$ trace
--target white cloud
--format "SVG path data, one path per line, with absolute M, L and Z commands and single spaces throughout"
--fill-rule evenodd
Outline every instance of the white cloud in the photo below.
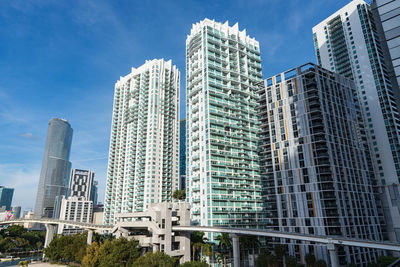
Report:
M 14 193 L 12 205 L 15 206 L 21 206 L 22 210 L 33 209 L 35 204 L 37 189 L 40 173 L 40 166 L 36 165 L 31 166 L 20 164 L 0 164 L 0 184 L 6 187 L 14 188 Z
M 28 132 L 28 133 L 21 134 L 20 136 L 23 137 L 27 139 L 36 139 L 36 138 L 33 134 Z

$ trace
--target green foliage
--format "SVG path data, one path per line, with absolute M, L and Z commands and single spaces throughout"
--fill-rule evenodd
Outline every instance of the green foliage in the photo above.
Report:
M 270 252 L 267 250 L 263 251 L 258 255 L 258 256 L 256 260 L 256 262 L 255 262 L 257 267 L 263 267 L 267 266 L 268 259 L 268 255 L 270 255 Z
M 260 245 L 260 243 L 257 237 L 255 236 L 241 236 L 239 237 L 240 245 L 242 248 L 243 249 L 255 249 L 259 247 Z
M 306 254 L 305 258 L 306 266 L 309 267 L 315 267 L 316 262 L 316 258 L 315 257 L 312 253 L 307 253 L 309 254 Z
M 231 237 L 226 233 L 222 233 L 216 237 L 216 239 L 218 242 L 218 248 L 221 250 L 230 250 L 232 242 Z
M 316 267 L 327 267 L 327 264 L 324 260 L 320 259 L 316 261 L 315 266 Z
M 140 253 L 138 246 L 139 242 L 133 239 L 129 241 L 125 238 L 120 238 L 109 241 L 111 240 L 106 240 L 106 242 L 102 245 L 101 252 L 99 255 L 99 267 L 118 266 L 132 266 L 136 259 L 139 259 Z
M 296 257 L 290 256 L 291 255 L 285 257 L 285 261 L 286 267 L 296 267 L 297 265 L 297 261 Z
M 28 263 L 30 263 L 26 260 L 24 261 L 20 261 L 18 264 L 18 266 L 21 266 L 26 267 L 24 266 L 28 267 Z
M 45 254 L 51 261 L 74 262 L 81 262 L 83 258 L 86 253 L 86 246 L 87 248 L 86 240 L 87 236 L 84 234 L 78 234 L 74 235 L 62 236 L 58 236 L 51 241 L 48 247 L 44 249 Z
M 0 252 L 27 251 L 38 249 L 41 249 L 43 245 L 45 233 L 40 231 L 28 231 L 19 225 L 12 225 L 7 228 L 0 231 Z
M 100 263 L 99 258 L 102 252 L 103 246 L 101 246 L 96 242 L 94 242 L 87 248 L 86 253 L 86 254 L 82 260 L 82 267 L 94 267 L 99 266 Z
M 379 258 L 378 256 L 377 262 L 379 265 L 380 266 L 385 266 L 385 267 L 389 265 L 394 262 L 397 258 L 396 257 L 388 256 L 380 256 Z
M 191 234 L 191 238 L 192 256 L 192 260 L 196 260 L 199 258 L 200 254 L 199 252 L 200 252 L 208 240 L 204 235 L 204 232 L 192 232 Z
M 186 196 L 186 192 L 183 188 L 183 190 L 178 190 L 174 191 L 172 197 L 175 199 L 181 200 L 185 200 Z
M 134 262 L 133 266 L 138 267 L 161 267 L 159 266 L 166 267 L 173 267 L 175 266 L 177 261 L 175 258 L 171 257 L 166 254 L 162 252 L 156 252 L 154 253 L 150 252 L 148 253 L 147 253 L 143 256 L 139 258 Z M 114 266 L 118 266 L 116 265 L 111 265 Z
M 182 267 L 209 267 L 209 265 L 204 261 L 189 261 L 191 262 L 187 262 L 178 266 Z
M 281 244 L 276 244 L 274 247 L 274 251 L 275 255 L 277 258 L 279 262 L 280 263 L 282 264 L 283 263 L 283 259 L 286 251 L 284 246 Z

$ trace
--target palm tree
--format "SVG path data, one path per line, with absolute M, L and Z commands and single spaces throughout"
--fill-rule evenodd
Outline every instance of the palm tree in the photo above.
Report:
M 307 253 L 309 254 L 306 254 L 305 258 L 306 264 L 307 267 L 315 267 L 316 260 L 315 256 L 311 253 Z
M 279 264 L 282 264 L 283 266 L 284 261 L 285 251 L 285 247 L 281 244 L 276 244 L 274 247 L 274 252 L 279 262 Z
M 203 245 L 203 251 L 204 255 L 205 255 L 210 259 L 212 258 L 214 253 L 213 248 L 214 244 L 209 242 L 208 242 Z
M 196 260 L 196 252 L 201 250 L 204 245 L 208 240 L 204 235 L 204 232 L 192 232 L 191 237 L 191 243 L 192 251 L 193 257 L 192 255 L 192 260 Z
M 193 260 L 196 260 L 197 256 L 196 258 L 196 252 L 201 250 L 203 248 L 204 244 L 205 243 L 198 242 L 196 243 L 194 243 L 192 247 L 193 249 Z
M 252 253 L 247 253 L 253 255 L 255 254 L 255 249 L 260 247 L 260 243 L 257 237 L 255 236 L 240 236 L 239 239 L 240 241 L 241 251 L 245 251 L 246 250 L 250 251 L 251 248 Z
M 217 236 L 215 240 L 219 241 L 218 246 L 219 250 L 221 253 L 223 257 L 224 262 L 224 266 L 226 266 L 226 259 L 229 255 L 231 248 L 232 241 L 230 236 L 226 233 L 221 233 L 221 234 Z

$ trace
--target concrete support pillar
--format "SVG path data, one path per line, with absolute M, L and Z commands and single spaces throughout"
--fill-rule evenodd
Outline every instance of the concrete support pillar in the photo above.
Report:
M 239 240 L 239 236 L 234 234 L 232 234 L 231 237 L 232 237 L 233 251 L 234 267 L 240 267 L 240 255 Z
M 339 267 L 339 261 L 337 253 L 335 246 L 336 245 L 332 243 L 328 243 L 327 246 L 328 251 L 329 253 L 331 264 L 332 267 Z
M 189 262 L 191 258 L 191 252 L 190 239 L 190 235 L 189 233 L 181 232 L 179 233 L 180 237 L 180 247 L 179 249 L 184 252 L 184 254 L 182 258 L 181 256 L 180 263 L 180 264 L 184 264 L 185 262 Z
M 48 247 L 48 246 L 53 239 L 54 237 L 55 225 L 49 224 L 45 224 L 46 230 L 45 242 L 44 246 L 45 248 Z
M 93 232 L 92 228 L 91 230 L 90 228 L 87 233 L 87 244 L 90 245 L 92 244 Z

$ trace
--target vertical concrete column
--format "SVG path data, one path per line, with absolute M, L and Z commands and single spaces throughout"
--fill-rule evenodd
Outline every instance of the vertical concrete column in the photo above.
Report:
M 336 245 L 332 243 L 328 243 L 327 246 L 328 251 L 329 253 L 331 264 L 332 267 L 339 267 L 339 261 L 337 253 L 335 246 Z
M 88 229 L 87 238 L 87 244 L 90 245 L 92 244 L 93 232 L 93 230 L 92 229 Z
M 232 239 L 233 247 L 233 251 L 234 267 L 240 267 L 240 257 L 239 240 L 239 236 L 234 234 L 231 235 Z
M 45 224 L 46 230 L 45 242 L 44 247 L 47 248 L 50 243 L 53 239 L 54 237 L 55 225 L 49 224 Z

